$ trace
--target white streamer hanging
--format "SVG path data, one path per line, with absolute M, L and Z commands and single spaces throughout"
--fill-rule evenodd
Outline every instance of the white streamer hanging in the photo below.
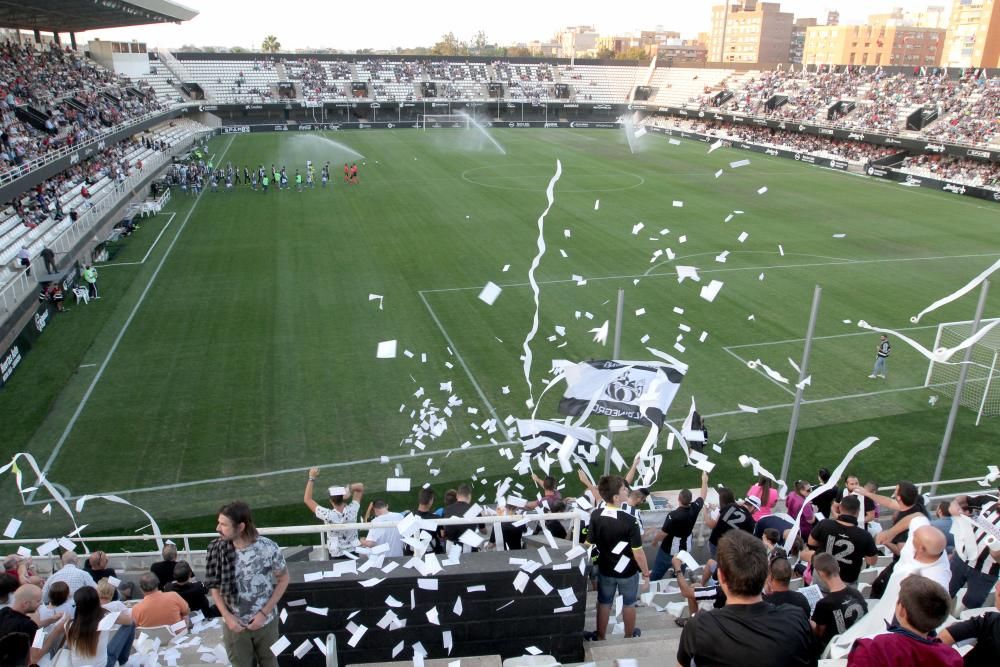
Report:
M 559 181 L 562 172 L 561 161 L 557 160 L 555 174 L 550 180 L 546 190 L 547 206 L 538 219 L 538 237 L 537 241 L 538 253 L 534 258 L 530 267 L 528 276 L 530 285 L 533 291 L 535 308 L 533 318 L 532 326 L 527 335 L 522 346 L 524 351 L 524 373 L 529 392 L 529 398 L 527 402 L 530 408 L 534 401 L 532 383 L 530 377 L 533 357 L 530 344 L 537 332 L 539 321 L 540 290 L 534 274 L 546 250 L 546 246 L 544 238 L 544 220 L 554 202 L 554 185 Z
M 945 297 L 936 301 L 915 316 L 910 318 L 911 323 L 918 323 L 922 316 L 958 299 L 967 294 L 989 277 L 993 273 L 1000 269 L 1000 260 L 997 260 L 993 265 L 981 273 L 960 289 Z
M 39 484 L 48 491 L 53 499 L 65 512 L 73 524 L 74 532 L 79 532 L 80 528 L 76 522 L 75 517 L 72 510 L 62 495 L 53 485 L 49 483 L 45 476 L 41 471 L 34 457 L 28 453 L 21 452 L 14 454 L 9 463 L 0 469 L 0 475 L 13 467 L 16 481 L 20 493 L 22 494 L 22 503 L 24 502 L 22 482 L 23 482 L 23 476 L 19 468 L 16 464 L 17 458 L 24 458 L 35 473 Z
M 115 495 L 85 495 L 77 499 L 76 504 L 76 510 L 78 513 L 82 511 L 86 502 L 92 499 L 102 499 L 111 502 L 126 505 L 134 508 L 143 514 L 149 521 L 149 525 L 153 531 L 153 535 L 156 541 L 158 550 L 162 550 L 164 545 L 161 532 L 157 523 L 151 514 L 144 509 L 125 500 L 119 496 Z
M 929 350 L 916 341 L 897 331 L 873 326 L 862 320 L 857 323 L 859 327 L 879 333 L 891 334 L 912 347 L 919 353 L 930 361 L 937 363 L 946 363 L 959 364 L 965 362 L 948 362 L 954 354 L 975 344 L 1000 323 L 999 319 L 978 330 L 976 334 L 964 340 L 958 345 L 952 348 L 939 348 L 933 351 Z
M 784 546 L 786 553 L 791 553 L 791 548 L 799 532 L 801 516 L 805 508 L 815 497 L 836 486 L 847 467 L 856 455 L 866 449 L 880 439 L 874 436 L 869 436 L 853 447 L 832 473 L 830 478 L 826 483 L 814 488 L 804 501 L 799 513 L 795 517 L 795 521 L 787 536 Z

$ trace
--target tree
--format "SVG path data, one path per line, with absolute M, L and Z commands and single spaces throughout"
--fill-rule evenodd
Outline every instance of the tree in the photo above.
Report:
M 477 31 L 472 40 L 471 48 L 473 55 L 484 55 L 490 46 L 486 33 L 482 30 Z
M 604 47 L 599 49 L 597 53 L 597 58 L 600 60 L 609 60 L 615 58 L 615 52 L 608 48 Z
M 469 54 L 469 48 L 467 43 L 460 41 L 452 31 L 442 36 L 442 38 L 431 49 L 432 55 L 452 56 Z
M 180 49 L 181 52 L 200 52 L 203 50 L 199 47 L 191 44 L 186 44 L 188 45 L 183 45 Z
M 641 61 L 649 58 L 648 54 L 646 50 L 640 47 L 631 47 L 623 52 L 616 54 L 615 58 L 621 60 Z
M 230 52 L 233 53 L 246 53 L 247 49 L 243 47 L 239 46 L 234 46 L 230 48 Z
M 527 48 L 522 46 L 517 46 L 513 47 L 506 48 L 506 53 L 500 55 L 505 55 L 509 57 L 531 57 L 532 55 L 531 51 Z
M 261 47 L 263 52 L 268 53 L 277 53 L 281 49 L 281 45 L 276 36 L 272 35 L 267 35 L 263 41 Z

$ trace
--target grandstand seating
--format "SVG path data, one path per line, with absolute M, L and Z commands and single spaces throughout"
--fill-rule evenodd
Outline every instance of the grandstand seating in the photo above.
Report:
M 702 68 L 659 68 L 655 72 L 650 85 L 655 90 L 651 103 L 659 105 L 684 106 L 695 103 L 710 90 L 719 91 L 720 78 L 729 77 L 733 70 L 706 70 Z
M 277 84 L 279 79 L 275 64 L 267 60 L 252 61 L 242 60 L 236 61 L 214 60 L 184 60 L 183 65 L 205 92 L 206 96 L 219 103 L 261 103 L 272 100 L 276 95 L 273 89 Z
M 634 66 L 615 66 L 576 65 L 572 66 L 558 66 L 561 82 L 570 84 L 574 94 L 574 101 L 615 104 L 625 102 L 636 85 L 641 85 L 647 68 Z

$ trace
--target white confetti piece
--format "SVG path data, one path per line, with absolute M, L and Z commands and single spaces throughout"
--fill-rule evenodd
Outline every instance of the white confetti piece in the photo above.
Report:
M 673 145 L 681 145 L 681 142 L 678 140 L 673 138 L 669 138 L 668 140 L 668 144 Z
M 632 230 L 632 234 L 634 235 L 638 235 L 640 231 L 644 228 L 644 223 L 640 222 L 633 225 Z
M 607 319 L 600 328 L 596 328 L 589 330 L 589 333 L 594 333 L 594 341 L 599 343 L 605 345 L 607 340 L 609 329 L 609 322 Z
M 730 167 L 734 169 L 749 165 L 751 161 L 748 159 L 744 159 L 736 161 L 730 163 Z
M 702 287 L 700 293 L 700 297 L 712 303 L 725 283 L 721 282 L 723 281 L 713 280 L 707 285 Z
M 765 274 L 762 272 L 761 272 L 758 277 L 759 282 L 760 281 L 763 281 L 765 278 Z
M 724 251 L 716 256 L 714 261 L 721 263 L 725 263 L 729 254 L 729 251 Z
M 3 533 L 4 537 L 12 539 L 15 538 L 18 531 L 22 524 L 21 521 L 15 518 L 11 518 Z
M 761 195 L 765 194 L 768 190 L 769 189 L 765 186 L 761 186 L 757 191 L 757 195 Z
M 502 272 L 506 272 L 509 271 L 511 265 L 509 264 L 505 264 L 502 268 Z
M 678 283 L 682 283 L 685 279 L 689 278 L 697 282 L 700 282 L 700 277 L 696 267 L 679 265 L 675 267 L 677 273 Z
M 635 315 L 637 316 L 641 316 L 645 314 L 646 312 L 645 308 L 640 308 L 635 311 Z
M 784 252 L 783 246 L 779 244 L 778 246 L 779 254 L 780 256 L 784 256 L 785 253 Z
M 744 243 L 749 236 L 749 233 L 744 231 L 739 235 L 737 240 L 741 243 Z
M 715 172 L 714 177 L 717 179 L 721 177 L 723 175 L 724 171 L 723 169 L 719 169 L 719 170 Z
M 559 252 L 562 258 L 568 258 L 568 255 L 565 250 L 561 249 L 560 248 Z
M 280 654 L 291 645 L 291 641 L 284 636 L 282 636 L 270 646 L 270 650 L 276 657 Z
M 600 200 L 598 199 L 599 200 L 595 200 L 594 206 L 594 210 L 596 211 L 599 210 Z
M 502 291 L 502 288 L 492 282 L 488 282 L 477 297 L 488 305 L 493 305 L 496 300 Z
M 675 200 L 673 200 L 672 205 L 673 207 L 680 208 L 684 206 L 684 205 L 683 201 Z
M 699 342 L 703 342 L 707 339 L 708 335 L 708 331 L 703 331 L 699 337 Z
M 687 242 L 687 235 L 680 235 L 682 236 L 678 237 L 678 242 L 682 244 Z
M 714 151 L 721 147 L 723 143 L 721 139 L 719 139 L 710 145 L 707 153 L 710 154 Z
M 749 413 L 756 414 L 760 412 L 757 408 L 739 403 L 738 402 L 738 407 L 741 411 Z
M 843 233 L 839 233 L 837 234 L 832 234 L 833 238 L 845 238 L 847 234 Z
M 381 359 L 394 358 L 396 357 L 397 345 L 397 340 L 382 341 L 378 344 L 376 357 Z
M 376 294 L 369 294 L 368 299 L 369 301 L 378 300 L 379 310 L 383 310 L 383 296 Z

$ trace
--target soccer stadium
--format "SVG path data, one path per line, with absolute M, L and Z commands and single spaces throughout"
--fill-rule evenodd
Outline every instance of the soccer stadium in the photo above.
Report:
M 631 60 L 598 48 L 581 53 L 422 55 L 161 48 L 138 41 L 78 40 L 89 31 L 194 22 L 200 12 L 168 0 L 30 0 L 0 4 L 3 136 L 0 148 L 0 413 L 4 427 L 0 665 L 331 665 L 399 662 L 430 666 L 685 665 L 1000 665 L 1000 470 L 1000 5 L 987 0 L 957 0 L 936 28 L 898 14 L 867 26 L 796 24 L 773 3 L 736 0 L 712 9 L 719 48 L 668 38 Z M 806 62 L 816 43 L 839 31 L 877 43 L 878 57 Z M 787 23 L 782 56 L 738 55 L 751 22 Z

